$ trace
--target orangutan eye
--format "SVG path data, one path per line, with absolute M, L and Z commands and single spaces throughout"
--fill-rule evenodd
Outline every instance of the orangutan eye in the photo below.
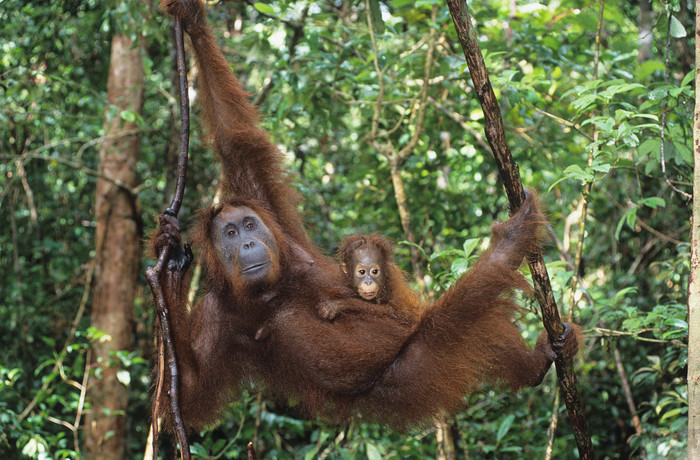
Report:
M 373 269 L 371 273 L 374 275 L 377 275 L 379 273 L 379 269 Z

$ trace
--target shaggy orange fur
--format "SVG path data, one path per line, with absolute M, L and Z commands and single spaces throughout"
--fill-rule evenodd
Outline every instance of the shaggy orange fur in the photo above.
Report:
M 396 314 L 396 309 L 412 308 L 413 297 L 405 292 L 400 275 L 392 282 L 389 298 L 385 304 L 364 301 L 349 289 L 338 264 L 315 248 L 305 231 L 298 207 L 300 200 L 282 166 L 283 157 L 261 128 L 256 110 L 248 102 L 246 93 L 231 71 L 205 21 L 205 12 L 199 0 L 164 0 L 163 7 L 181 21 L 192 42 L 198 64 L 200 84 L 198 99 L 212 144 L 221 159 L 226 189 L 223 207 L 249 207 L 275 236 L 277 269 L 264 283 L 241 286 L 240 281 L 224 266 L 212 243 L 211 225 L 221 208 L 200 211 L 193 241 L 205 263 L 210 290 L 190 312 L 186 305 L 187 274 L 174 270 L 164 271 L 161 282 L 167 290 L 176 354 L 180 369 L 179 395 L 184 419 L 188 427 L 199 428 L 215 422 L 240 387 L 254 380 L 281 398 L 293 398 L 311 416 L 320 414 L 338 419 L 355 413 L 400 428 L 430 420 L 435 414 L 460 408 L 463 396 L 487 381 L 496 381 L 514 389 L 539 383 L 556 356 L 544 333 L 533 350 L 526 344 L 512 319 L 517 307 L 513 300 L 514 289 L 529 291 L 529 285 L 517 270 L 523 258 L 537 251 L 545 220 L 532 193 L 520 210 L 506 222 L 494 225 L 491 246 L 472 269 L 416 318 Z M 164 225 L 153 239 L 154 252 L 180 243 L 177 225 Z M 560 357 L 575 354 L 578 342 L 568 333 L 557 348 Z M 325 302 L 339 302 L 341 313 L 331 321 L 320 316 L 319 309 Z

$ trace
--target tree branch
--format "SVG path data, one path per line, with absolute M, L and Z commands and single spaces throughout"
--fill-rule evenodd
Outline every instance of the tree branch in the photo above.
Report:
M 166 361 L 170 375 L 170 387 L 168 393 L 175 435 L 180 447 L 180 456 L 182 460 L 190 460 L 191 456 L 186 432 L 180 411 L 178 393 L 178 368 L 170 326 L 168 312 L 168 307 L 160 281 L 160 277 L 163 270 L 169 270 L 168 265 L 170 257 L 167 245 L 160 254 L 155 267 L 149 267 L 146 271 L 146 276 L 156 304 L 156 328 L 160 333 L 157 342 L 156 357 L 158 361 L 157 366 L 158 370 L 152 417 L 153 451 L 153 458 L 158 458 L 157 442 L 158 438 L 158 419 L 159 401 L 162 393 L 165 368 Z M 184 37 L 180 20 L 175 20 L 175 38 L 177 53 L 177 63 L 179 79 L 181 127 L 180 136 L 180 148 L 178 158 L 178 175 L 175 192 L 170 206 L 165 212 L 176 217 L 181 206 L 186 180 L 186 175 L 189 139 L 189 101 L 187 87 L 187 75 L 184 54 Z
M 380 67 L 378 59 L 378 49 L 370 15 L 369 1 L 366 2 L 368 28 L 373 50 L 373 61 L 378 80 L 379 89 L 372 118 L 370 132 L 366 137 L 368 143 L 380 153 L 385 156 L 389 164 L 394 194 L 398 207 L 400 219 L 406 240 L 414 244 L 409 247 L 410 256 L 414 277 L 423 291 L 426 287 L 420 263 L 420 254 L 415 246 L 416 240 L 411 223 L 411 218 L 400 168 L 418 144 L 423 129 L 430 85 L 430 75 L 433 64 L 437 40 L 437 30 L 431 26 L 427 41 L 428 48 L 425 59 L 422 85 L 417 98 L 417 102 L 411 101 L 411 117 L 414 122 L 413 130 L 409 141 L 397 152 L 388 136 L 403 126 L 404 116 L 400 118 L 391 130 L 381 133 L 381 137 L 386 137 L 386 141 L 379 143 L 379 121 L 383 107 L 385 90 L 384 83 L 384 70 Z M 433 7 L 431 17 L 433 24 L 437 18 L 437 8 Z
M 626 374 L 618 348 L 614 348 L 614 356 L 616 368 L 621 381 L 623 391 L 628 408 L 632 417 L 632 420 L 635 431 L 638 436 L 642 434 L 642 428 L 640 419 L 636 407 L 628 380 Z M 641 456 L 643 460 L 647 460 L 647 452 L 642 443 L 640 449 Z
M 489 79 L 465 0 L 447 0 L 448 5 L 470 72 L 475 89 L 484 113 L 486 137 L 493 151 L 499 172 L 509 199 L 512 214 L 522 205 L 525 196 L 517 165 L 513 159 L 508 146 L 498 103 Z M 595 456 L 581 401 L 578 394 L 572 360 L 555 360 L 557 373 L 573 428 L 581 459 L 593 459 Z M 530 258 L 529 263 L 535 286 L 535 294 L 541 306 L 543 321 L 551 342 L 555 341 L 564 331 L 551 288 L 543 257 L 539 254 Z

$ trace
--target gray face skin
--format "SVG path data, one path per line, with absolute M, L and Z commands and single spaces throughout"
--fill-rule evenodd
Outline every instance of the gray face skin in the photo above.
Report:
M 214 219 L 212 230 L 212 240 L 221 262 L 231 277 L 241 276 L 247 284 L 255 284 L 268 279 L 273 267 L 273 260 L 277 259 L 277 246 L 273 234 L 254 211 L 247 207 L 234 207 L 226 206 Z
M 372 300 L 376 298 L 382 289 L 384 281 L 380 263 L 381 259 L 381 253 L 375 248 L 371 247 L 369 248 L 361 248 L 354 251 L 350 267 L 344 266 L 343 270 L 347 273 L 348 269 L 352 270 L 352 279 L 353 285 L 362 298 L 366 300 Z

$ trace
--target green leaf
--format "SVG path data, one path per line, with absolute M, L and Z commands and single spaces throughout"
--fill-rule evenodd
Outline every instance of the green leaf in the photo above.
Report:
M 374 443 L 370 442 L 366 442 L 365 447 L 366 445 L 367 456 L 368 460 L 381 460 L 382 457 L 380 452 L 378 448 Z
M 501 442 L 510 429 L 515 418 L 514 414 L 510 414 L 504 419 L 499 427 L 497 434 L 497 442 Z
M 671 325 L 679 329 L 686 330 L 688 329 L 688 324 L 687 322 L 683 320 L 678 318 L 674 318 L 671 322 Z
M 120 113 L 121 120 L 122 119 L 128 122 L 134 122 L 136 119 L 136 115 L 134 111 L 129 110 L 125 110 Z
M 662 88 L 658 88 L 651 91 L 647 94 L 647 97 L 651 100 L 660 100 L 664 98 L 668 95 L 668 90 L 667 86 Z
M 660 145 L 661 145 L 659 137 L 653 137 L 647 139 L 641 143 L 638 149 L 639 154 L 643 156 L 647 156 L 656 157 L 660 149 Z
M 458 258 L 453 261 L 451 265 L 451 271 L 455 276 L 459 276 L 467 271 L 469 265 L 469 261 L 465 258 Z
M 27 443 L 23 446 L 22 453 L 27 456 L 34 458 L 45 458 L 45 454 L 48 450 L 48 446 L 46 442 L 42 437 L 37 434 L 34 434 Z
M 681 408 L 675 408 L 664 413 L 664 415 L 660 418 L 659 422 L 663 422 L 668 419 L 674 417 L 675 417 L 681 414 L 683 409 Z
M 209 450 L 200 444 L 195 442 L 190 445 L 191 454 L 195 456 L 199 456 L 204 457 L 208 456 L 210 454 Z
M 637 287 L 628 287 L 622 289 L 616 293 L 614 297 L 614 301 L 615 303 L 619 303 L 628 293 L 635 293 L 639 290 L 638 289 Z
M 585 111 L 592 106 L 595 102 L 597 98 L 595 94 L 586 94 L 576 99 L 572 103 L 573 107 L 580 113 Z
M 686 37 L 687 34 L 685 29 L 679 20 L 675 16 L 671 16 L 670 31 L 671 36 L 675 38 L 681 38 Z
M 673 142 L 672 144 L 676 150 L 677 154 L 674 159 L 676 163 L 680 164 L 684 162 L 687 164 L 692 165 L 693 163 L 693 151 L 689 148 L 687 144 L 683 143 Z
M 634 228 L 634 224 L 636 219 L 636 214 L 639 207 L 635 205 L 632 209 L 629 210 L 622 216 L 617 225 L 615 233 L 615 237 L 619 240 L 620 234 L 623 227 L 626 222 L 630 228 Z
M 525 90 L 524 95 L 527 102 L 534 105 L 539 101 L 539 96 L 537 92 L 529 88 Z
M 505 94 L 508 101 L 511 106 L 515 106 L 519 103 L 521 99 L 521 95 L 519 91 L 512 87 L 508 86 L 505 90 Z
M 117 378 L 123 385 L 128 386 L 129 386 L 130 382 L 131 379 L 130 374 L 127 370 L 121 370 L 117 372 Z
M 481 239 L 477 238 L 466 239 L 463 245 L 464 255 L 465 253 L 466 257 L 470 257 L 474 252 L 479 245 L 480 244 L 480 240 Z
M 571 165 L 565 169 L 564 173 L 567 178 L 574 178 L 579 180 L 583 182 L 592 182 L 594 178 L 594 174 L 587 170 L 583 170 L 580 166 L 576 165 Z
M 683 87 L 690 85 L 690 84 L 695 78 L 695 71 L 689 71 L 683 79 L 680 86 Z
M 612 85 L 605 90 L 598 94 L 601 96 L 608 99 L 612 99 L 616 95 L 620 93 L 627 92 L 631 91 L 635 89 L 644 88 L 644 86 L 640 84 L 636 83 L 626 83 L 620 84 Z
M 255 9 L 261 13 L 272 16 L 276 16 L 275 10 L 269 5 L 261 2 L 257 2 L 253 5 Z
M 642 200 L 641 203 L 642 204 L 648 207 L 655 209 L 658 207 L 665 207 L 666 204 L 664 199 L 660 197 L 650 197 Z
M 639 69 L 637 72 L 636 77 L 639 80 L 643 80 L 647 78 L 655 72 L 661 72 L 665 70 L 665 64 L 658 60 L 650 59 L 640 64 Z
M 225 446 L 228 440 L 224 439 L 220 439 L 213 443 L 210 450 L 213 452 L 217 452 L 222 450 Z
M 610 134 L 615 126 L 615 121 L 610 117 L 598 117 L 592 122 L 599 127 L 602 132 Z

